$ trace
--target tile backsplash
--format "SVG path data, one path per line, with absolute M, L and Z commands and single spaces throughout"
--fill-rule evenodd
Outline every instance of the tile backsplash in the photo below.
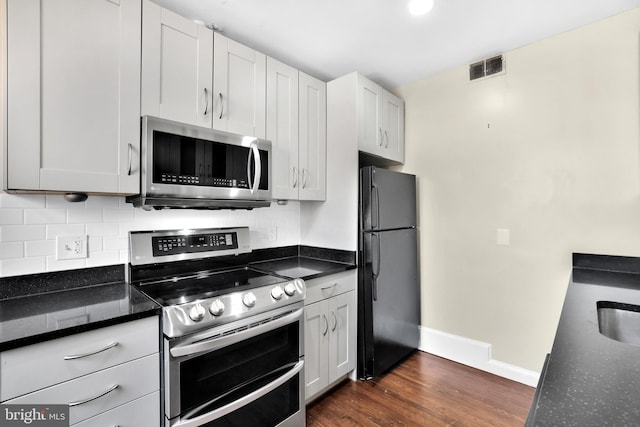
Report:
M 295 201 L 281 206 L 273 203 L 271 207 L 251 210 L 221 210 L 217 211 L 169 209 L 154 211 L 145 211 L 125 202 L 124 197 L 91 196 L 83 203 L 69 203 L 60 195 L 21 195 L 1 193 L 0 198 L 0 277 L 127 263 L 128 259 L 128 231 L 135 230 L 246 226 L 250 228 L 251 243 L 254 249 L 279 246 L 296 245 L 300 243 L 300 203 Z M 88 235 L 88 255 L 86 259 L 56 260 L 56 236 Z

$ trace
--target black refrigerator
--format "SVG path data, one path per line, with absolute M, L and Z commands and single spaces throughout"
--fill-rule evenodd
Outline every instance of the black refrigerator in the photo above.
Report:
M 420 291 L 418 271 L 416 216 L 416 176 L 374 167 L 360 168 L 359 210 L 358 293 L 358 377 L 368 379 L 376 377 L 384 373 L 417 349 L 419 342 L 420 306 Z

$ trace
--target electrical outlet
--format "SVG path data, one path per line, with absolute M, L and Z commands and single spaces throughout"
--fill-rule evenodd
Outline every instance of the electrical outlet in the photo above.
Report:
M 87 258 L 87 235 L 82 236 L 56 236 L 56 260 L 73 259 L 78 259 Z

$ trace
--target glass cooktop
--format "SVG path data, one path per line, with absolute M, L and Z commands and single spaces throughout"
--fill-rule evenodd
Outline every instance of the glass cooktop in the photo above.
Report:
M 243 291 L 264 286 L 286 282 L 286 279 L 257 271 L 247 267 L 223 271 L 201 273 L 188 276 L 177 277 L 146 283 L 139 284 L 140 289 L 150 297 L 163 306 L 177 305 L 238 291 Z

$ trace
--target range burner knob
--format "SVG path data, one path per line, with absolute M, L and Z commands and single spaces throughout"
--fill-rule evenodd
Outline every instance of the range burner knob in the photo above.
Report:
M 254 293 L 253 292 L 249 292 L 243 295 L 243 302 L 245 306 L 250 307 L 248 308 L 253 307 L 256 303 L 256 298 Z
M 205 315 L 205 311 L 204 307 L 200 304 L 195 304 L 189 311 L 189 316 L 194 322 L 198 322 L 202 320 L 203 319 Z
M 284 289 L 285 293 L 289 296 L 293 296 L 295 294 L 296 290 L 295 285 L 291 282 L 287 284 Z
M 224 304 L 220 299 L 216 299 L 216 300 L 212 302 L 209 308 L 210 313 L 214 316 L 219 316 L 223 313 L 225 309 L 225 305 Z
M 281 286 L 277 286 L 273 288 L 271 292 L 271 296 L 276 300 L 280 300 L 282 298 L 283 294 L 283 290 Z

